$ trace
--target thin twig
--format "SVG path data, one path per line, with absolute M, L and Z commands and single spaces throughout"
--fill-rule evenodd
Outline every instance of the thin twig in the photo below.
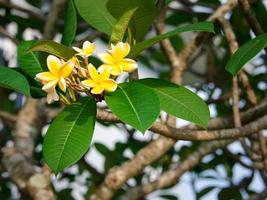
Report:
M 17 4 L 15 4 L 7 0 L 0 0 L 0 6 L 2 6 L 6 8 L 19 10 L 20 11 L 24 12 L 28 14 L 36 19 L 43 21 L 47 20 L 46 19 L 46 17 L 40 12 L 42 11 L 37 12 L 32 9 L 26 8 L 21 6 Z M 40 10 L 37 8 L 35 8 L 35 10 Z
M 6 120 L 10 122 L 15 123 L 17 119 L 17 116 L 12 114 L 13 113 L 11 113 L 4 111 L 0 111 L 0 118 L 4 120 Z

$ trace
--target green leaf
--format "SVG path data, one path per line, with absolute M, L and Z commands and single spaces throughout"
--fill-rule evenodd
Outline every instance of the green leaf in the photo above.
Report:
M 177 199 L 179 198 L 174 195 L 166 194 L 161 195 L 159 196 L 165 200 L 179 200 Z
M 75 8 L 73 1 L 74 0 L 69 0 L 68 2 L 67 9 L 65 13 L 64 22 L 64 27 L 62 40 L 62 44 L 69 46 L 73 41 L 75 37 L 77 26 L 77 16 Z
M 47 93 L 42 90 L 42 89 L 38 87 L 30 86 L 30 92 L 32 97 L 35 98 L 42 98 L 47 96 Z
M 140 41 L 144 36 L 147 32 L 149 27 L 150 27 L 158 13 L 158 9 L 157 8 L 154 4 L 153 0 L 122 0 L 109 0 L 107 4 L 107 7 L 110 12 L 116 19 L 120 19 L 122 15 L 122 11 L 124 11 L 130 8 L 138 7 L 138 8 L 134 14 L 130 23 L 130 28 L 133 34 L 134 38 L 138 41 Z
M 106 7 L 106 0 L 96 0 L 98 1 L 92 0 L 75 0 L 75 4 L 78 11 L 80 15 L 87 23 L 101 32 L 105 33 L 109 35 L 111 34 L 113 26 L 115 25 L 116 21 L 113 16 L 109 13 Z
M 207 127 L 209 120 L 210 116 L 208 107 L 204 101 L 197 95 L 186 88 L 166 81 L 150 78 L 142 79 L 136 82 L 138 82 L 154 89 L 158 96 L 159 97 L 161 109 L 168 113 L 169 113 L 177 117 L 197 124 L 203 127 Z
M 164 33 L 166 34 L 159 35 L 144 41 L 136 44 L 137 45 L 132 46 L 129 56 L 133 58 L 140 54 L 142 51 L 165 39 L 174 36 L 179 33 L 193 31 L 200 31 L 213 32 L 214 30 L 213 24 L 210 22 L 198 22 L 200 23 L 196 23 L 182 26 L 183 27 L 178 27 L 178 28 L 170 32 Z
M 199 192 L 197 194 L 197 199 L 200 199 L 204 196 L 210 192 L 214 189 L 215 189 L 215 186 L 211 186 L 207 187 L 203 189 Z
M 241 200 L 243 199 L 241 194 L 239 190 L 241 189 L 237 186 L 233 186 L 228 188 L 223 188 L 218 194 L 217 199 L 220 200 L 227 200 L 232 199 L 237 200 Z
M 101 153 L 103 156 L 108 157 L 110 155 L 111 151 L 108 147 L 103 144 L 99 143 L 95 143 L 95 145 L 94 143 L 95 147 L 99 153 Z
M 53 41 L 47 40 L 40 40 L 30 48 L 28 49 L 26 53 L 29 53 L 35 51 L 40 51 L 55 55 L 56 56 L 61 58 L 65 60 L 67 60 L 71 58 L 75 55 L 75 51 L 61 44 L 57 43 Z
M 114 114 L 122 121 L 132 126 L 140 131 L 144 133 L 147 129 L 151 127 L 152 123 L 156 120 L 159 114 L 160 110 L 160 105 L 159 100 L 155 92 L 149 88 L 139 83 L 135 82 L 128 83 L 124 83 L 120 84 L 115 92 L 106 94 L 105 97 L 106 102 Z
M 241 68 L 248 62 L 253 58 L 263 49 L 267 46 L 267 33 L 265 33 L 247 42 L 238 49 L 231 57 L 226 66 L 227 71 L 229 71 L 232 75 L 236 75 Z
M 134 8 L 129 9 L 125 11 L 121 17 L 115 25 L 112 31 L 111 37 L 110 41 L 112 42 L 110 43 L 116 43 L 123 40 L 123 38 L 129 23 L 134 13 L 136 12 L 137 8 L 138 7 L 134 7 Z
M 18 61 L 21 68 L 24 73 L 30 77 L 31 77 L 32 81 L 34 79 L 35 75 L 43 71 L 43 69 L 39 61 L 38 54 L 35 52 L 30 52 L 26 54 L 25 54 L 27 50 L 35 44 L 38 42 L 35 40 L 31 40 L 29 41 L 24 41 L 19 44 L 18 49 Z
M 94 98 L 86 97 L 77 102 L 70 105 L 56 117 L 50 126 L 45 136 L 43 146 L 43 152 L 44 158 L 49 167 L 53 170 L 55 174 L 61 171 L 65 168 L 73 164 L 79 160 L 86 152 L 90 146 L 95 124 L 96 118 L 96 104 Z
M 7 67 L 1 66 L 0 67 L 0 87 L 2 87 L 10 89 L 23 94 L 27 96 L 31 96 L 30 93 L 30 87 L 28 82 L 26 78 L 20 73 L 14 70 Z

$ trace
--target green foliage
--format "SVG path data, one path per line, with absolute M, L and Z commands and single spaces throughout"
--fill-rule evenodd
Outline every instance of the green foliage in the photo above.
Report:
M 200 199 L 204 196 L 210 192 L 214 189 L 216 188 L 214 186 L 210 186 L 208 187 L 207 187 L 203 189 L 199 192 L 198 191 L 197 198 L 198 199 Z
M 43 71 L 43 69 L 41 65 L 39 60 L 38 53 L 34 52 L 25 53 L 27 50 L 35 44 L 38 42 L 35 40 L 32 40 L 28 41 L 22 41 L 18 47 L 18 53 L 17 51 L 18 57 L 18 61 L 21 68 L 23 72 L 31 78 L 31 80 L 33 80 L 36 74 L 37 74 Z
M 52 123 L 49 128 L 44 139 L 43 150 L 44 159 L 48 165 L 56 174 L 65 168 L 75 163 L 85 154 L 88 149 L 90 145 L 94 129 L 95 122 L 96 118 L 96 104 L 93 98 L 86 97 L 75 103 L 67 107 L 64 111 L 60 113 Z
M 23 94 L 27 96 L 31 96 L 30 92 L 30 88 L 29 84 L 27 80 L 23 75 L 16 71 L 7 67 L 1 66 L 0 67 L 0 87 L 2 87 L 10 89 Z
M 147 78 L 149 79 L 142 79 L 138 81 L 138 82 L 143 84 L 154 89 L 159 98 L 160 102 L 161 109 L 177 117 L 197 124 L 203 127 L 207 127 L 209 120 L 210 116 L 208 107 L 205 103 L 199 96 L 192 92 L 188 89 L 182 86 L 179 86 L 175 84 L 157 79 Z
M 112 15 L 108 12 L 106 5 L 107 1 L 105 0 L 96 0 L 98 1 L 92 0 L 74 0 L 75 2 L 76 7 L 79 13 L 84 20 L 93 27 L 101 32 L 105 33 L 109 35 L 112 33 L 113 26 L 115 25 L 116 21 Z
M 74 0 L 69 0 L 68 2 L 67 9 L 65 13 L 64 22 L 64 27 L 62 39 L 62 44 L 69 46 L 73 41 L 75 37 L 77 26 L 77 16 L 75 8 L 73 1 Z
M 158 13 L 157 7 L 155 5 L 153 1 L 154 0 L 122 0 L 124 1 L 118 0 L 108 0 L 107 7 L 109 11 L 117 20 L 121 18 L 122 15 L 124 15 L 124 12 L 135 7 L 137 7 L 137 9 L 135 13 L 134 13 L 130 23 L 129 28 L 130 28 L 134 38 L 138 41 L 142 39 L 147 32 L 148 28 L 150 27 Z
M 123 40 L 124 36 L 125 33 L 129 23 L 132 17 L 133 16 L 137 9 L 137 7 L 133 7 L 125 11 L 118 21 L 114 26 L 113 31 L 112 29 L 111 40 L 110 38 L 111 43 L 116 43 Z
M 159 196 L 165 200 L 177 200 L 179 199 L 175 196 L 173 195 L 169 195 L 165 194 L 167 195 L 161 195 Z
M 251 7 L 253 11 L 253 15 L 254 13 L 261 26 L 264 32 L 267 32 L 267 26 L 266 28 L 267 20 L 267 10 L 265 6 L 263 1 L 256 1 L 255 3 L 254 1 L 252 5 L 251 3 Z
M 19 44 L 17 52 L 18 60 L 20 67 L 21 70 L 23 74 L 28 80 L 31 86 L 30 87 L 30 92 L 32 97 L 35 98 L 40 98 L 45 96 L 45 93 L 39 88 L 41 88 L 41 84 L 35 80 L 35 75 L 43 71 L 43 68 L 40 62 L 40 52 L 34 52 L 24 53 L 32 46 L 38 42 L 35 40 L 30 40 L 28 41 L 24 41 Z
M 237 8 L 233 10 L 233 13 L 230 19 L 232 27 L 233 30 L 236 36 L 236 39 L 239 44 L 242 45 L 247 41 L 251 39 L 250 31 L 249 33 L 250 28 L 246 20 L 243 16 L 243 10 L 242 12 L 241 8 L 237 7 Z
M 218 200 L 228 200 L 230 199 L 241 200 L 243 199 L 238 186 L 231 186 L 233 187 L 223 188 L 218 194 Z
M 142 42 L 138 43 L 132 47 L 129 57 L 135 57 L 138 55 L 144 50 L 165 39 L 168 38 L 172 37 L 178 34 L 183 32 L 196 31 L 200 31 L 213 32 L 213 24 L 210 22 L 198 22 L 200 23 L 196 23 L 182 26 L 183 27 L 179 27 L 174 30 L 170 32 L 164 33 L 166 34 L 159 35 L 149 39 Z
M 50 54 L 52 54 L 56 56 L 65 60 L 67 60 L 71 58 L 75 55 L 75 51 L 63 45 L 50 40 L 40 40 L 30 48 L 28 49 L 26 53 L 29 53 L 35 51 L 39 51 L 46 52 Z
M 112 111 L 119 119 L 135 128 L 144 133 L 152 124 L 157 118 L 159 114 L 160 110 L 160 105 L 159 100 L 155 92 L 149 88 L 142 85 L 142 84 L 134 82 L 129 82 L 131 83 L 126 83 L 120 84 L 116 91 L 112 93 L 105 95 L 105 100 L 109 107 Z
M 95 147 L 98 152 L 105 158 L 104 168 L 105 172 L 109 172 L 108 171 L 111 167 L 127 160 L 123 155 L 122 152 L 124 152 L 127 147 L 127 145 L 123 143 L 117 142 L 119 143 L 116 143 L 114 150 L 109 149 L 109 148 L 104 145 L 100 143 L 95 143 Z
M 242 67 L 260 52 L 261 50 L 267 46 L 267 33 L 260 35 L 249 41 L 240 47 L 231 57 L 226 66 L 227 71 L 229 71 L 232 75 L 236 75 Z

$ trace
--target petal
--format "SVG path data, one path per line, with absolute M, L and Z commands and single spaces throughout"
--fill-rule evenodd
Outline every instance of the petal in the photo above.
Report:
M 125 43 L 119 42 L 118 46 L 119 44 L 119 46 L 123 52 L 124 57 L 125 57 L 129 54 L 130 50 L 130 46 L 129 43 Z
M 114 62 L 113 61 L 113 57 L 108 53 L 100 53 L 102 54 L 98 54 L 99 59 L 104 63 L 107 64 L 113 64 Z
M 59 76 L 61 67 L 62 67 L 62 63 L 59 58 L 56 57 L 52 55 L 49 55 L 47 58 L 47 64 L 49 71 L 55 75 L 55 76 Z
M 79 61 L 77 57 L 75 56 L 74 56 L 69 60 L 74 63 L 74 65 L 80 66 L 79 65 Z
M 123 72 L 122 68 L 118 65 L 113 65 L 113 67 L 110 73 L 114 76 L 118 76 L 119 75 Z
M 97 81 L 98 81 L 98 76 L 99 76 L 98 72 L 95 67 L 91 64 L 89 64 L 88 67 L 89 74 L 92 80 Z
M 112 53 L 113 59 L 116 61 L 114 62 L 118 62 L 128 55 L 130 51 L 130 45 L 127 43 L 120 42 L 115 46 L 113 48 Z
M 104 89 L 104 87 L 100 85 L 96 85 L 91 91 L 92 94 L 99 94 L 103 93 Z
M 106 80 L 102 82 L 101 81 L 101 86 L 104 87 L 104 90 L 110 92 L 114 92 L 117 88 L 117 84 L 114 80 L 110 79 L 109 79 L 107 80 Z
M 72 73 L 75 63 L 71 61 L 68 61 L 68 62 L 64 64 L 61 70 L 61 76 L 65 78 L 67 77 Z
M 45 84 L 42 88 L 43 91 L 44 89 L 44 91 L 48 92 L 53 88 L 55 88 L 56 84 L 57 86 L 58 80 L 54 80 L 52 81 L 51 81 Z
M 50 104 L 55 101 L 58 101 L 59 99 L 59 97 L 54 87 L 53 90 L 51 92 L 47 93 L 47 103 Z
M 82 51 L 83 50 L 77 47 L 72 47 L 76 52 L 81 53 Z
M 131 59 L 124 59 L 117 65 L 121 65 L 120 66 L 123 70 L 123 71 L 127 72 L 131 72 L 138 68 L 136 61 L 135 61 Z
M 100 82 L 105 80 L 109 78 L 110 76 L 110 70 L 108 68 L 104 68 L 100 74 L 98 78 L 98 79 Z
M 36 79 L 39 81 L 44 82 L 48 82 L 54 80 L 55 80 L 59 79 L 50 72 L 41 72 L 43 73 L 39 73 L 36 75 Z
M 96 82 L 91 79 L 86 79 L 88 80 L 85 80 L 81 82 L 83 86 L 85 86 L 87 88 L 91 88 L 96 86 L 98 84 Z
M 49 93 L 47 95 L 47 103 L 50 104 L 53 102 L 53 95 Z
M 84 54 L 86 55 L 84 56 L 88 56 L 92 55 L 96 48 L 96 44 L 92 43 L 88 41 L 85 41 L 83 44 L 83 45 L 82 49 Z
M 66 92 L 66 89 L 67 87 L 65 79 L 62 77 L 61 77 L 58 83 L 60 89 L 64 92 Z
M 108 64 L 104 64 L 102 65 L 98 68 L 98 72 L 101 73 L 105 70 L 109 70 L 107 71 L 111 72 L 113 68 L 113 65 Z

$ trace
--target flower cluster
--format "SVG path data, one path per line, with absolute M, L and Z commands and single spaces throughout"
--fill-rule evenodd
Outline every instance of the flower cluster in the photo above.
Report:
M 75 95 L 74 91 L 79 92 L 83 92 L 89 95 L 94 95 L 98 100 L 104 92 L 113 92 L 117 89 L 116 77 L 125 72 L 129 73 L 133 71 L 137 68 L 137 63 L 133 60 L 125 57 L 130 53 L 130 45 L 127 43 L 120 42 L 115 45 L 111 44 L 111 48 L 104 53 L 98 54 L 99 59 L 102 61 L 102 65 L 98 67 L 98 69 L 89 62 L 89 57 L 92 56 L 96 48 L 95 44 L 88 41 L 83 43 L 82 48 L 74 47 L 72 48 L 78 53 L 69 60 L 65 61 L 53 55 L 49 55 L 47 58 L 47 66 L 49 71 L 43 72 L 36 75 L 36 80 L 40 81 L 43 85 L 42 90 L 47 93 L 47 101 L 49 104 L 55 101 L 61 100 L 67 104 L 68 100 L 65 96 L 67 92 L 71 99 L 75 100 Z

